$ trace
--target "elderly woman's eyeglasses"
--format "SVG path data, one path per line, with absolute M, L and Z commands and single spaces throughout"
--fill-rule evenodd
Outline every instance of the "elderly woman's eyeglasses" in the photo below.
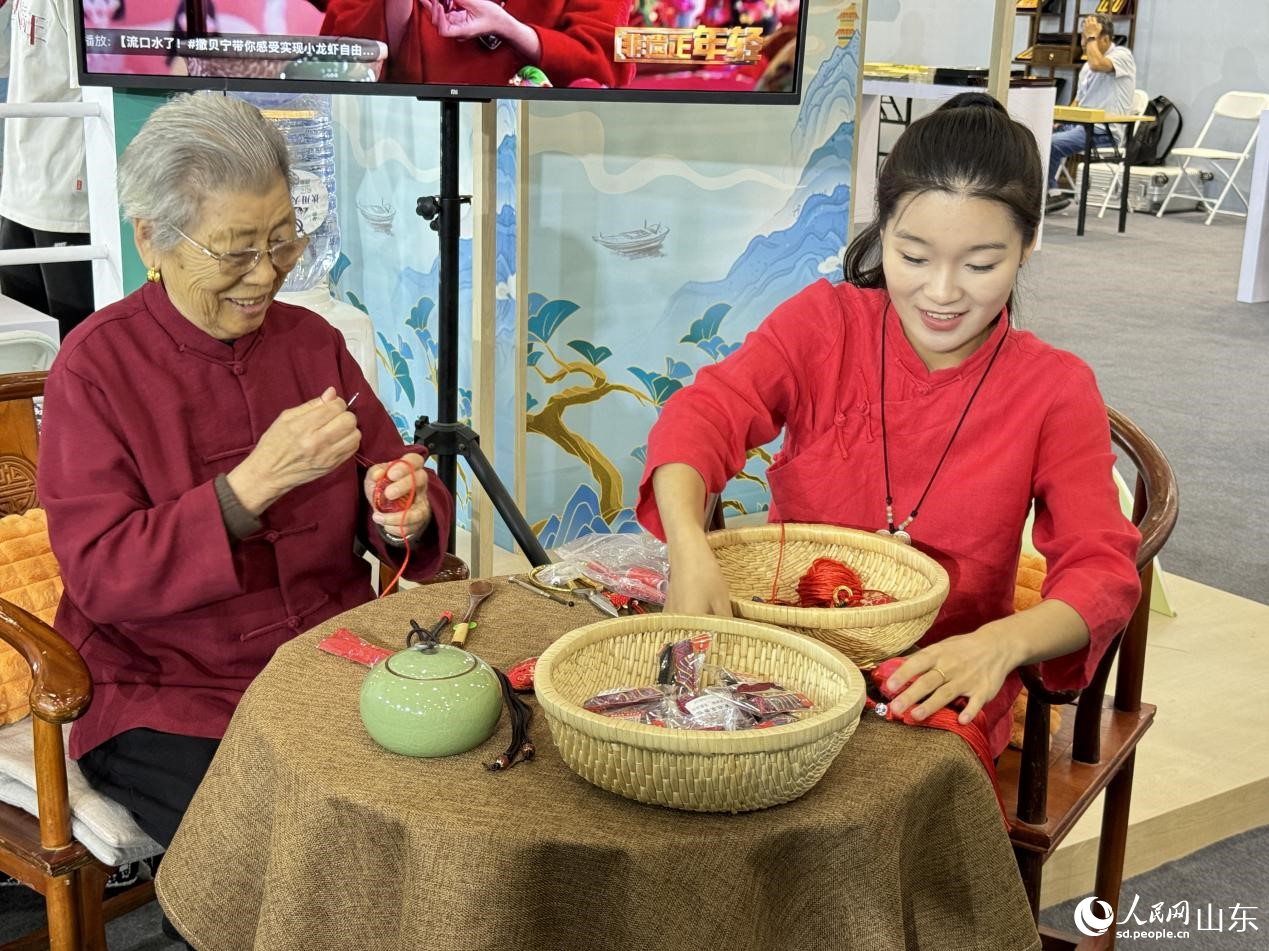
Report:
M 235 251 L 215 252 L 189 236 L 179 229 L 174 229 L 186 240 L 204 254 L 218 262 L 221 273 L 227 276 L 239 276 L 250 272 L 257 266 L 262 256 L 268 254 L 275 270 L 285 272 L 293 268 L 301 257 L 309 241 L 308 235 L 275 243 L 264 249 L 251 248 Z

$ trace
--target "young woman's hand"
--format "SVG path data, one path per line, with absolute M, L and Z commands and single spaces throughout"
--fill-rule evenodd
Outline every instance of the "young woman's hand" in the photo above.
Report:
M 699 540 L 686 540 L 669 549 L 670 581 L 664 612 L 694 615 L 732 616 L 728 587 L 717 561 L 702 532 Z
M 1032 607 L 986 624 L 973 633 L 951 637 L 922 649 L 907 658 L 885 684 L 889 693 L 912 681 L 890 704 L 896 714 L 911 709 L 914 719 L 922 720 L 961 696 L 968 701 L 957 719 L 967 725 L 1000 690 L 1011 670 L 1085 649 L 1089 642 L 1089 630 L 1081 615 L 1069 605 L 1058 599 L 1047 599 Z
M 904 661 L 885 684 L 888 691 L 897 690 L 910 681 L 909 686 L 891 702 L 890 707 L 897 715 L 911 708 L 913 718 L 923 720 L 959 697 L 966 697 L 967 703 L 957 718 L 962 725 L 970 723 L 986 703 L 998 694 L 1008 674 L 1017 666 L 1009 639 L 993 635 L 989 625 L 973 633 L 951 637 L 918 651 Z
M 658 467 L 653 474 L 653 489 L 665 533 L 670 570 L 670 581 L 665 608 L 665 612 L 730 617 L 732 613 L 727 585 L 706 536 L 704 518 L 706 492 L 704 480 L 694 468 L 682 463 L 670 463 Z

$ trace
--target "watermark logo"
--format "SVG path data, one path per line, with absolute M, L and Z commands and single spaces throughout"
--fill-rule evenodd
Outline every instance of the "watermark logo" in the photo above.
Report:
M 1191 913 L 1196 930 L 1247 934 L 1258 933 L 1261 928 L 1257 921 L 1258 906 L 1248 906 L 1237 902 L 1230 906 L 1215 905 L 1211 902 L 1192 908 L 1189 900 L 1178 901 L 1170 905 L 1162 901 L 1145 904 L 1135 893 L 1122 918 L 1117 919 L 1115 911 L 1108 903 L 1093 896 L 1084 897 L 1076 906 L 1073 913 L 1075 925 L 1082 934 L 1089 937 L 1101 937 L 1115 927 L 1114 935 L 1121 939 L 1187 939 L 1191 937 Z
M 1114 912 L 1109 904 L 1094 897 L 1090 896 L 1079 902 L 1074 911 L 1074 918 L 1075 924 L 1079 931 L 1087 936 L 1096 937 L 1105 934 L 1114 922 Z M 1099 909 L 1093 909 L 1095 904 Z

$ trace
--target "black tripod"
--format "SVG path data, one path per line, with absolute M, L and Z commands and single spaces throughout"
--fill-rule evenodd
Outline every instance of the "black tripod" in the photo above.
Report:
M 438 404 L 436 421 L 422 415 L 416 422 L 414 442 L 427 446 L 436 463 L 441 480 L 452 493 L 456 491 L 457 456 L 463 456 L 527 559 L 536 567 L 551 561 L 478 443 L 479 435 L 470 427 L 458 422 L 458 295 L 461 204 L 470 202 L 470 196 L 458 195 L 459 103 L 451 100 L 441 101 L 441 132 L 440 195 L 419 197 L 416 210 L 439 235 L 438 350 Z M 455 546 L 455 527 L 452 523 L 446 549 L 452 553 Z

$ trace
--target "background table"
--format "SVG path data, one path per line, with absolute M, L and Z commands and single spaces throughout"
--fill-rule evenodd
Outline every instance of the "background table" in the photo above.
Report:
M 438 760 L 417 760 L 386 753 L 369 738 L 358 719 L 358 693 L 366 669 L 316 650 L 316 641 L 340 625 L 388 646 L 401 645 L 410 617 L 427 626 L 446 608 L 459 612 L 467 604 L 466 582 L 416 588 L 346 613 L 282 647 L 244 696 L 215 760 L 160 868 L 157 893 L 169 917 L 200 949 L 568 949 L 718 948 L 726 951 L 854 948 L 1022 951 L 1040 946 L 994 796 L 981 766 L 958 736 L 881 721 L 869 713 L 821 782 L 802 798 L 774 809 L 734 816 L 689 813 L 638 804 L 597 789 L 562 765 L 540 714 L 532 725 L 537 758 L 500 774 L 482 768 L 510 739 L 505 716 L 494 739 L 475 752 Z M 500 666 L 539 652 L 565 631 L 601 618 L 586 602 L 567 609 L 498 580 L 467 646 Z
M 1068 106 L 1056 106 L 1053 111 L 1053 117 L 1056 122 L 1083 125 L 1085 132 L 1085 147 L 1083 151 L 1083 174 L 1080 189 L 1078 211 L 1077 236 L 1083 236 L 1085 229 L 1094 129 L 1095 125 L 1106 125 L 1108 129 L 1111 124 L 1123 124 L 1126 136 L 1121 146 L 1122 154 L 1118 232 L 1123 234 L 1126 229 L 1129 185 L 1131 170 L 1129 159 L 1129 150 L 1134 134 L 1135 126 L 1142 123 L 1154 123 L 1154 117 L 1142 115 L 1121 115 L 1109 114 L 1102 110 Z
M 983 88 L 896 80 L 866 79 L 862 83 L 858 106 L 856 164 L 853 203 L 853 220 L 855 231 L 872 221 L 876 213 L 876 192 L 882 99 L 888 97 L 941 102 L 965 92 L 986 92 Z M 1029 128 L 1035 136 L 1045 174 L 1047 169 L 1056 91 L 1054 86 L 1011 87 L 1008 98 L 1008 108 L 1011 116 Z M 1037 249 L 1042 238 L 1038 232 Z

